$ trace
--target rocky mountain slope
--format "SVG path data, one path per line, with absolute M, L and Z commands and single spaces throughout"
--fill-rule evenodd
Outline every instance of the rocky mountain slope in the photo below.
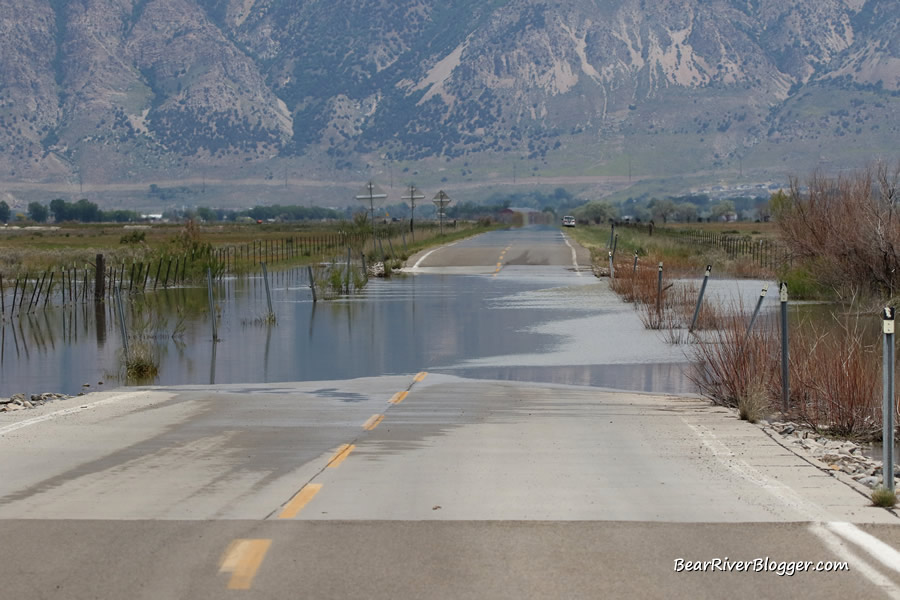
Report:
M 900 100 L 900 23 L 896 0 L 525 0 L 166 0 L 5 0 L 0 11 L 0 180 L 120 182 L 187 178 L 201 169 L 227 176 L 271 176 L 280 169 L 350 177 L 368 165 L 392 160 L 408 169 L 422 161 L 450 163 L 458 180 L 489 179 L 508 160 L 524 161 L 523 168 L 551 175 L 655 175 L 846 164 L 896 153 Z

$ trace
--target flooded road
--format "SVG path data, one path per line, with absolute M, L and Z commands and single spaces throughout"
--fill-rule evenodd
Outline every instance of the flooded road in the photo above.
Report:
M 162 351 L 159 382 L 174 385 L 124 388 L 7 414 L 0 428 L 0 452 L 6 465 L 0 483 L 0 531 L 11 549 L 0 571 L 10 597 L 125 598 L 222 598 L 238 588 L 244 598 L 331 597 L 417 598 L 427 589 L 429 597 L 770 597 L 900 597 L 899 573 L 877 571 L 900 545 L 897 517 L 753 425 L 697 397 L 632 394 L 621 390 L 688 391 L 682 346 L 668 345 L 588 271 L 586 252 L 567 243 L 558 230 L 530 229 L 492 233 L 413 257 L 408 276 L 370 283 L 362 294 L 314 305 L 299 271 L 274 276 L 276 325 L 264 325 L 265 293 L 260 279 L 225 280 L 216 286 L 221 341 L 213 346 L 204 290 L 170 290 L 129 305 L 131 323 L 141 324 Z M 79 385 L 84 373 L 115 360 L 122 337 L 110 310 L 36 314 L 7 326 L 2 385 Z M 673 561 L 730 557 L 852 564 L 844 573 L 775 576 L 685 577 L 672 570 Z M 756 296 L 758 284 L 711 283 L 710 297 Z
M 693 384 L 684 376 L 685 348 L 664 343 L 656 333 L 644 329 L 631 306 L 623 303 L 608 288 L 607 282 L 591 276 L 587 252 L 569 242 L 557 228 L 530 228 L 493 232 L 411 257 L 409 273 L 388 280 L 372 279 L 360 294 L 314 304 L 305 274 L 301 269 L 271 273 L 276 324 L 263 323 L 267 302 L 262 277 L 225 279 L 215 285 L 220 341 L 213 345 L 206 287 L 159 290 L 142 297 L 124 298 L 131 334 L 140 327 L 160 357 L 159 375 L 154 381 L 133 383 L 167 385 L 325 380 L 434 371 L 466 377 L 575 384 L 617 389 L 669 393 L 694 392 Z M 121 373 L 122 338 L 118 316 L 110 304 L 49 309 L 6 320 L 0 327 L 0 394 L 55 392 L 74 393 L 126 384 Z

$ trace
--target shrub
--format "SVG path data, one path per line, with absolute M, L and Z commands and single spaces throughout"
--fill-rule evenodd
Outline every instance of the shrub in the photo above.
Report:
M 772 201 L 781 235 L 795 256 L 807 262 L 814 277 L 828 287 L 843 288 L 848 286 L 870 291 L 882 296 L 892 297 L 896 294 L 900 276 L 900 216 L 896 207 L 900 172 L 900 164 L 892 169 L 879 165 L 858 173 L 833 179 L 814 174 L 807 183 L 808 191 L 802 191 L 798 181 L 792 180 L 790 194 L 773 197 Z
M 131 343 L 128 354 L 125 358 L 125 367 L 126 375 L 129 380 L 139 381 L 145 381 L 153 379 L 157 376 L 159 368 L 159 361 L 153 350 L 151 344 L 145 342 Z
M 897 498 L 896 493 L 884 487 L 879 486 L 872 492 L 870 497 L 874 507 L 891 508 L 895 506 L 897 502 Z
M 120 238 L 120 244 L 135 244 L 140 243 L 145 241 L 146 233 L 143 231 L 132 231 L 131 233 L 124 235 Z
M 716 404 L 739 409 L 742 401 L 749 416 L 754 404 L 758 405 L 760 396 L 776 397 L 779 383 L 777 364 L 780 349 L 777 336 L 777 329 L 770 326 L 758 325 L 748 335 L 746 330 L 749 320 L 740 309 L 723 318 L 721 328 L 705 334 L 693 348 L 694 367 L 689 376 L 701 392 Z

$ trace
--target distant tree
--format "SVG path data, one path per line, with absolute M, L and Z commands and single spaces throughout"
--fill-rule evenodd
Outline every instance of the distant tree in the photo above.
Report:
M 727 214 L 735 212 L 734 203 L 729 200 L 722 200 L 712 207 L 711 212 L 711 217 L 714 219 L 719 219 Z
M 573 216 L 584 222 L 592 222 L 596 224 L 603 224 L 616 216 L 616 209 L 610 203 L 603 201 L 593 200 L 573 211 Z
M 206 207 L 198 207 L 196 210 L 196 215 L 204 221 L 209 222 L 213 222 L 218 220 L 218 216 L 214 210 L 210 208 Z
M 29 218 L 38 223 L 43 223 L 47 221 L 49 214 L 48 208 L 39 202 L 30 202 L 27 208 Z
M 83 198 L 79 200 L 74 204 L 73 209 L 72 218 L 84 222 L 97 222 L 101 220 L 101 212 L 96 204 L 89 201 Z
M 695 222 L 698 215 L 698 208 L 693 202 L 683 202 L 679 204 L 676 204 L 673 217 L 677 220 L 683 222 Z
M 0 222 L 8 223 L 10 217 L 11 211 L 9 205 L 4 201 L 0 201 Z
M 676 213 L 677 207 L 675 203 L 670 199 L 667 198 L 663 199 L 654 199 L 648 204 L 648 208 L 651 214 L 654 219 L 661 220 L 665 223 Z
M 55 221 L 59 223 L 64 221 L 71 220 L 71 205 L 62 199 L 57 198 L 51 201 L 49 207 Z

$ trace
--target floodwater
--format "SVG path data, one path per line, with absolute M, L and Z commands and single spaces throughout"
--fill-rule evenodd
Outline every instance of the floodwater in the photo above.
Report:
M 7 317 L 0 324 L 0 397 L 18 393 L 64 392 L 69 394 L 124 385 L 165 385 L 328 380 L 429 371 L 448 373 L 466 377 L 570 384 L 659 393 L 694 393 L 695 387 L 687 376 L 690 345 L 668 345 L 656 332 L 645 330 L 632 306 L 621 302 L 605 281 L 558 266 L 511 266 L 495 277 L 475 275 L 421 274 L 371 280 L 361 292 L 343 298 L 313 303 L 304 268 L 270 273 L 275 324 L 266 323 L 267 303 L 262 276 L 229 278 L 214 283 L 219 342 L 213 342 L 206 286 L 162 290 L 134 296 L 122 295 L 131 340 L 137 333 L 159 358 L 159 375 L 151 381 L 126 381 L 122 366 L 122 329 L 113 302 L 41 309 L 30 315 Z M 751 307 L 763 282 L 711 281 L 707 296 L 718 303 L 737 298 Z M 767 306 L 777 301 L 777 294 L 769 294 Z
M 276 324 L 265 324 L 266 300 L 262 277 L 226 279 L 215 284 L 219 342 L 213 344 L 206 287 L 161 290 L 124 300 L 127 327 L 133 337 L 138 331 L 159 357 L 159 375 L 153 381 L 126 382 L 122 373 L 122 335 L 119 317 L 112 302 L 43 309 L 30 315 L 9 317 L 0 324 L 0 394 L 55 392 L 74 393 L 136 383 L 160 385 L 325 380 L 434 370 L 471 377 L 566 383 L 667 393 L 688 393 L 694 389 L 683 373 L 686 359 L 681 349 L 664 344 L 655 333 L 644 330 L 631 307 L 620 302 L 603 282 L 556 267 L 511 267 L 500 277 L 437 275 L 415 275 L 383 280 L 372 279 L 362 292 L 347 298 L 314 303 L 302 270 L 270 273 Z

